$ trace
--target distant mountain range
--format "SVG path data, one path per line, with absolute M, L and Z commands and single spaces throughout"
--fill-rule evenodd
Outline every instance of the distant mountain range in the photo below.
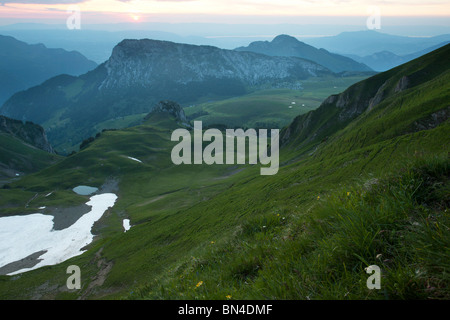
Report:
M 79 144 L 82 140 L 95 133 L 94 126 L 104 121 L 135 114 L 148 113 L 154 104 L 160 100 L 171 99 L 183 104 L 194 102 L 199 98 L 214 97 L 229 97 L 244 94 L 250 88 L 300 87 L 299 81 L 310 77 L 335 76 L 330 70 L 314 62 L 295 57 L 272 57 L 255 53 L 220 49 L 215 47 L 189 45 L 170 42 L 144 39 L 145 40 L 124 40 L 115 47 L 109 60 L 90 72 L 78 77 L 61 75 L 51 79 L 40 85 L 14 95 L 0 108 L 0 113 L 15 119 L 32 121 L 46 127 L 49 139 L 56 148 L 61 148 L 64 140 L 68 147 Z M 68 135 L 72 140 L 67 142 Z
M 69 52 L 62 49 L 49 49 L 42 44 L 30 45 L 24 42 L 19 41 L 12 37 L 0 35 L 0 104 L 7 100 L 12 94 L 39 84 L 48 79 L 57 75 L 63 74 L 67 74 L 75 76 L 80 75 L 93 69 L 98 65 L 94 62 L 89 60 L 80 53 L 75 51 Z
M 388 51 L 398 55 L 406 55 L 417 52 L 450 40 L 450 34 L 446 34 L 432 37 L 411 37 L 392 35 L 372 30 L 364 30 L 366 31 L 348 32 L 344 32 L 334 36 L 321 37 L 305 39 L 303 41 L 317 48 L 323 48 L 331 52 L 342 54 L 349 54 L 356 55 L 361 57 L 384 51 Z
M 324 49 L 319 49 L 300 41 L 293 37 L 288 35 L 279 35 L 270 42 L 268 41 L 259 41 L 250 43 L 248 47 L 241 47 L 234 49 L 237 51 L 246 51 L 264 54 L 271 56 L 292 56 L 310 60 L 322 65 L 335 72 L 352 71 L 369 71 L 373 70 L 363 63 L 355 61 L 351 58 L 329 52 Z
M 385 71 L 410 61 L 439 48 L 444 46 L 450 42 L 449 40 L 445 42 L 441 43 L 417 52 L 406 55 L 398 55 L 393 53 L 389 51 L 385 51 L 377 52 L 368 56 L 360 57 L 356 55 L 346 55 L 354 60 L 365 64 L 369 66 L 376 71 Z

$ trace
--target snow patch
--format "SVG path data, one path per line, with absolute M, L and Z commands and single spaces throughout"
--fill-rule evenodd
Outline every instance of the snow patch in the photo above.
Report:
M 140 163 L 144 163 L 140 160 L 129 156 L 127 156 L 127 158 L 132 160 L 135 161 L 139 162 Z
M 12 275 L 25 272 L 45 266 L 58 264 L 70 258 L 80 255 L 86 251 L 81 249 L 93 241 L 94 236 L 91 232 L 92 227 L 96 221 L 100 219 L 106 210 L 114 205 L 117 198 L 116 194 L 109 193 L 92 196 L 86 204 L 91 207 L 91 211 L 84 215 L 68 228 L 61 230 L 53 230 L 53 215 L 34 214 L 19 216 L 12 216 L 0 218 L 0 267 L 22 259 L 36 252 L 47 251 L 38 258 L 41 261 L 31 268 L 26 268 L 13 272 L 7 275 Z

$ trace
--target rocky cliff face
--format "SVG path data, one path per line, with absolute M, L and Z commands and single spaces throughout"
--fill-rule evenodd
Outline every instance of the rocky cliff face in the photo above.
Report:
M 151 86 L 169 80 L 179 84 L 207 81 L 212 78 L 221 79 L 237 79 L 251 86 L 260 85 L 273 80 L 297 80 L 329 73 L 331 72 L 324 67 L 313 62 L 293 57 L 271 57 L 249 52 L 240 52 L 229 50 L 225 50 L 209 46 L 199 46 L 144 39 L 145 40 L 124 40 L 115 47 L 110 59 L 106 62 L 107 76 L 101 83 L 100 88 L 112 88 L 136 86 Z
M 44 129 L 40 126 L 30 122 L 24 122 L 20 121 L 8 118 L 9 117 L 0 116 L 0 131 L 11 135 L 14 137 L 19 139 L 39 149 L 46 151 L 50 153 L 54 153 L 54 151 L 47 139 Z

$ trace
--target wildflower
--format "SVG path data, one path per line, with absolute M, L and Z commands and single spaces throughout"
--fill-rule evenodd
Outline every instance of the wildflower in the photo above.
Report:
M 351 195 L 350 194 L 350 192 L 347 192 L 347 196 Z
M 216 242 L 214 241 L 209 242 L 212 244 L 213 244 Z
M 196 288 L 200 287 L 203 283 L 203 281 L 200 281 L 196 284 Z
M 227 295 L 226 297 L 227 299 L 231 299 L 233 297 L 231 295 Z
M 319 197 L 318 195 L 317 200 L 320 200 L 320 196 Z

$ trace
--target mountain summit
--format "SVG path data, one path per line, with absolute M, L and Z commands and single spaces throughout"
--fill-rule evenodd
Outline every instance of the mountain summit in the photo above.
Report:
M 244 51 L 260 53 L 265 55 L 274 56 L 297 57 L 315 62 L 326 67 L 334 72 L 353 71 L 372 71 L 369 67 L 361 63 L 355 61 L 350 58 L 342 56 L 337 54 L 331 53 L 324 49 L 318 49 L 298 40 L 294 37 L 285 34 L 275 37 L 271 42 L 267 41 L 258 41 L 250 43 L 250 45 L 246 47 L 239 47 L 234 50 L 242 52 Z

